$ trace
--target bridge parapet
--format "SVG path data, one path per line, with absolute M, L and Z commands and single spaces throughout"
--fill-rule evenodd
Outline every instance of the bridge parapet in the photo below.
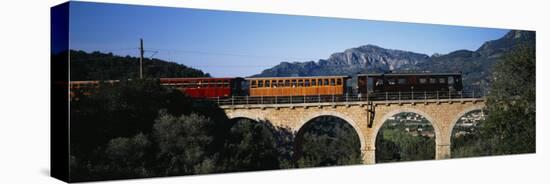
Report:
M 433 92 L 397 92 L 371 93 L 367 96 L 357 95 L 329 95 L 307 96 L 233 96 L 226 98 L 211 98 L 206 100 L 214 102 L 221 106 L 234 105 L 249 105 L 294 104 L 324 104 L 328 103 L 333 104 L 340 104 L 345 102 L 347 104 L 360 104 L 370 101 L 377 102 L 375 101 L 406 103 L 414 103 L 419 101 L 428 102 L 437 101 L 435 102 L 446 101 L 460 101 L 483 98 L 485 93 L 473 91 L 471 92 L 464 92 L 460 91 L 456 92 L 444 92 L 437 91 Z
M 438 99 L 416 100 L 399 100 L 377 101 L 357 101 L 331 102 L 327 102 L 293 103 L 284 103 L 262 104 L 238 104 L 220 105 L 219 107 L 223 109 L 251 109 L 258 108 L 262 109 L 269 108 L 277 108 L 275 109 L 284 108 L 304 108 L 317 107 L 321 108 L 326 107 L 332 107 L 334 108 L 340 106 L 348 107 L 355 106 L 359 106 L 363 107 L 371 105 L 377 106 L 380 105 L 387 105 L 420 104 L 432 104 L 451 103 L 449 104 L 458 103 L 464 103 L 471 102 L 475 103 L 479 102 L 483 102 L 486 100 L 483 98 L 454 98 L 452 99 Z

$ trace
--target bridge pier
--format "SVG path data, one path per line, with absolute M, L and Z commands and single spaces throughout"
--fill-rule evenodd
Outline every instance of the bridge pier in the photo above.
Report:
M 451 158 L 451 145 L 449 144 L 439 144 L 441 145 L 436 145 L 436 151 L 435 158 L 436 160 L 447 159 Z
M 363 164 L 371 165 L 369 164 L 375 164 L 376 160 L 375 159 L 375 149 L 364 149 L 366 150 L 361 150 L 362 156 L 362 158 Z

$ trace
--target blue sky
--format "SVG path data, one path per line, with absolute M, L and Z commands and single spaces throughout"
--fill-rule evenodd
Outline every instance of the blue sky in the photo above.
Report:
M 147 57 L 153 57 L 180 63 L 203 70 L 217 77 L 238 76 L 247 76 L 256 74 L 283 61 L 308 61 L 328 58 L 333 53 L 368 44 L 373 44 L 384 48 L 397 49 L 427 54 L 439 53 L 443 54 L 461 49 L 476 50 L 483 42 L 500 38 L 510 30 L 483 28 L 436 25 L 363 20 L 268 14 L 175 8 L 92 3 L 80 2 L 72 2 L 70 13 L 70 47 L 77 50 L 111 52 L 118 55 L 138 55 L 139 38 L 143 38 Z

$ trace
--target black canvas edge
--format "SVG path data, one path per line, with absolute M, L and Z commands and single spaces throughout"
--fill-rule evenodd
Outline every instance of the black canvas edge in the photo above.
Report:
M 69 102 L 69 90 L 68 86 L 69 78 L 69 18 L 70 2 L 67 2 L 50 8 L 50 19 L 51 23 L 50 34 L 51 43 L 50 58 L 50 108 L 51 117 L 50 122 L 50 145 L 50 170 L 50 176 L 66 182 L 70 182 L 70 147 Z

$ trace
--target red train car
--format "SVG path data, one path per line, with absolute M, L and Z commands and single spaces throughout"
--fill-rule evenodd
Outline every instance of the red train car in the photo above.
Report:
M 242 78 L 160 78 L 161 85 L 167 86 L 172 88 L 179 89 L 187 95 L 194 98 L 205 98 L 224 97 L 228 97 L 234 95 L 239 95 L 241 92 L 241 86 Z
M 113 86 L 114 85 L 120 82 L 118 81 L 120 80 L 106 80 L 104 81 L 70 81 L 69 84 L 69 92 L 70 90 L 69 96 L 72 98 L 76 96 L 77 91 L 81 93 L 81 94 L 88 95 L 92 93 L 90 90 L 97 88 L 101 85 L 99 84 L 105 84 Z

